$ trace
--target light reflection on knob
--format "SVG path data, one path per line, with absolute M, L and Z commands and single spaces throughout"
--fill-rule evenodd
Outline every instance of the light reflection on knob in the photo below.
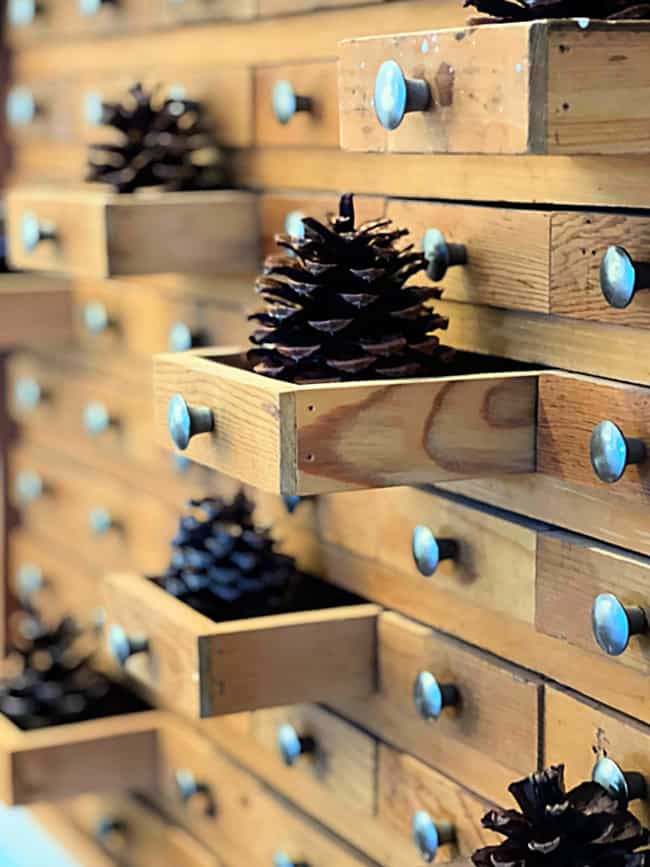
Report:
M 650 288 L 650 263 L 634 261 L 624 247 L 616 246 L 610 246 L 603 255 L 600 266 L 600 284 L 603 295 L 610 306 L 619 309 L 624 309 L 631 303 L 637 291 Z
M 619 656 L 627 649 L 631 636 L 647 633 L 649 625 L 645 611 L 640 607 L 625 607 L 612 593 L 605 593 L 597 596 L 592 606 L 592 630 L 595 640 L 603 651 L 610 656 Z
M 590 440 L 590 458 L 593 470 L 598 478 L 605 483 L 613 483 L 619 481 L 626 470 L 627 466 L 642 463 L 646 457 L 646 447 L 644 442 L 637 438 L 629 438 L 625 436 L 620 428 L 610 420 L 604 420 L 593 429 Z
M 395 130 L 402 122 L 406 113 L 426 110 L 431 104 L 431 91 L 427 82 L 422 79 L 407 79 L 400 67 L 394 60 L 389 60 L 382 63 L 376 76 L 374 94 L 374 107 L 375 113 L 382 127 L 390 131 Z
M 638 772 L 624 772 L 615 761 L 606 756 L 602 756 L 596 762 L 592 771 L 592 781 L 601 785 L 610 795 L 618 801 L 621 809 L 625 809 L 630 801 L 640 799 L 646 799 L 648 794 L 647 781 L 644 775 Z

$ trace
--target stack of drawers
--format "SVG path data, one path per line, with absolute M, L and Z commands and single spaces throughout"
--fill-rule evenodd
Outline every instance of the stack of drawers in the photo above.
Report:
M 16 596 L 56 614 L 71 613 L 107 640 L 118 626 L 127 646 L 100 661 L 150 701 L 151 711 L 25 734 L 0 719 L 1 798 L 30 806 L 84 864 L 396 866 L 468 855 L 494 840 L 479 821 L 492 804 L 508 804 L 507 784 L 547 764 L 566 762 L 569 785 L 588 778 L 599 758 L 650 776 L 649 638 L 635 634 L 622 654 L 609 658 L 594 641 L 591 606 L 601 593 L 617 597 L 622 627 L 646 626 L 635 608 L 650 611 L 650 538 L 648 462 L 632 463 L 650 444 L 650 372 L 646 351 L 650 309 L 642 265 L 650 252 L 650 83 L 646 61 L 650 32 L 644 23 L 557 22 L 462 29 L 465 12 L 457 3 L 398 0 L 378 6 L 269 0 L 124 0 L 101 3 L 9 0 L 15 79 L 7 101 L 15 164 L 7 211 L 12 260 L 32 275 L 12 275 L 0 291 L 4 346 L 26 344 L 8 359 L 7 394 L 16 433 L 9 458 L 9 491 L 17 517 L 8 537 L 8 580 Z M 323 219 L 347 189 L 355 191 L 358 222 L 384 215 L 409 228 L 418 247 L 430 228 L 466 248 L 467 263 L 447 270 L 438 309 L 451 320 L 445 341 L 475 357 L 472 373 L 440 379 L 299 387 L 260 377 L 237 365 L 238 349 L 247 343 L 254 277 L 277 232 L 295 230 L 304 214 Z M 214 623 L 146 580 L 164 569 L 180 508 L 189 497 L 234 493 L 242 482 L 256 499 L 259 515 L 302 566 L 368 602 L 249 621 Z M 82 186 L 87 145 L 106 134 L 97 127 L 98 107 L 137 80 L 164 82 L 207 104 L 243 192 L 117 196 Z M 426 82 L 430 106 L 382 127 L 378 73 L 392 60 L 406 79 Z M 625 248 L 638 275 L 629 307 L 606 302 L 600 263 L 613 245 Z M 168 427 L 168 401 L 177 396 L 212 419 L 212 431 L 190 430 L 188 452 L 176 451 Z M 288 82 L 311 109 L 280 120 L 272 105 L 277 82 Z M 601 469 L 608 452 L 589 453 L 593 430 L 605 420 L 614 423 L 621 436 L 611 465 Z M 643 798 L 630 806 L 647 824 L 650 808 Z M 605 482 L 606 471 L 625 470 L 613 485 Z

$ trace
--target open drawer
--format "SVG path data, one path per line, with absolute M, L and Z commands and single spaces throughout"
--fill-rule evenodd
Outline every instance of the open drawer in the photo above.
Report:
M 190 458 L 260 488 L 289 495 L 307 495 L 353 489 L 436 482 L 535 471 L 535 422 L 539 371 L 523 370 L 521 365 L 459 353 L 455 368 L 464 372 L 443 377 L 299 386 L 258 375 L 246 368 L 245 355 L 230 349 L 208 349 L 196 352 L 157 355 L 155 361 L 156 430 L 160 442 L 187 449 Z M 466 371 L 495 369 L 507 372 L 477 373 Z
M 161 589 L 155 582 L 136 575 L 116 574 L 105 577 L 104 590 L 107 638 L 112 658 L 127 671 L 133 686 L 139 686 L 150 701 L 190 717 L 199 718 L 282 705 L 329 700 L 344 696 L 363 697 L 374 693 L 376 672 L 376 622 L 381 609 L 377 605 L 359 604 L 216 623 Z
M 4 351 L 30 342 L 47 343 L 64 343 L 72 339 L 74 330 L 73 303 L 72 287 L 66 280 L 37 275 L 8 273 L 0 276 L 0 349 Z
M 0 715 L 0 799 L 7 805 L 27 804 L 68 797 L 90 792 L 133 789 L 146 790 L 156 787 L 158 772 L 158 734 L 163 723 L 164 713 L 146 711 L 112 716 L 84 722 L 52 726 L 29 731 L 22 731 L 6 717 Z
M 62 272 L 77 276 L 102 277 L 173 272 L 202 273 L 249 271 L 257 266 L 257 207 L 255 194 L 234 190 L 171 193 L 147 191 L 119 195 L 90 186 L 86 188 L 30 187 L 13 189 L 7 196 L 7 218 L 10 261 L 16 267 L 22 269 Z

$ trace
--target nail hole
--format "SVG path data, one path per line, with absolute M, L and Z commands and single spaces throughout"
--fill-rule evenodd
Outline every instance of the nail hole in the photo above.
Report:
M 313 405 L 309 405 L 308 407 L 308 411 L 310 412 L 314 412 L 315 410 L 315 406 Z
M 313 462 L 314 460 L 314 454 L 312 453 L 308 453 L 306 456 L 306 460 L 309 462 Z
M 559 52 L 562 53 L 566 53 L 570 50 L 569 46 L 568 46 L 561 44 L 559 46 Z
M 581 252 L 582 255 L 586 255 L 587 252 L 585 248 L 583 248 L 582 247 Z
M 564 104 L 563 102 L 562 108 L 564 111 L 568 111 L 570 108 L 570 104 L 566 102 Z
M 596 250 L 592 250 L 591 252 L 592 256 L 596 256 L 597 255 L 597 251 Z

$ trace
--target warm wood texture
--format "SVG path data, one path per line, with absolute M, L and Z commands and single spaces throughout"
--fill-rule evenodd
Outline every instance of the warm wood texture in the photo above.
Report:
M 127 672 L 157 702 L 189 717 L 203 717 L 307 701 L 328 700 L 340 695 L 368 696 L 375 688 L 376 642 L 376 622 L 380 609 L 372 605 L 361 605 L 216 623 L 199 614 L 147 580 L 133 575 L 108 575 L 105 582 L 106 623 L 121 625 L 129 635 L 145 635 L 149 643 L 147 652 L 134 656 L 127 664 Z
M 103 3 L 94 15 L 82 15 L 79 11 L 78 3 L 73 0 L 43 0 L 39 9 L 39 13 L 33 22 L 25 26 L 8 27 L 9 40 L 17 45 L 26 44 L 50 37 L 57 42 L 65 41 L 61 37 L 93 36 L 126 33 L 132 30 L 138 31 L 152 22 L 157 8 L 157 0 L 120 0 L 119 4 Z
M 383 490 L 344 493 L 318 498 L 319 532 L 326 542 L 382 564 L 387 569 L 395 568 L 400 573 L 400 580 L 388 583 L 400 585 L 402 595 L 410 591 L 417 596 L 446 597 L 450 595 L 470 604 L 531 624 L 535 617 L 535 584 L 537 528 L 534 524 L 510 520 L 510 516 L 500 515 L 489 509 L 409 487 Z M 421 575 L 414 562 L 411 548 L 413 531 L 418 524 L 429 527 L 437 539 L 451 539 L 458 543 L 458 557 L 442 561 L 429 580 Z M 413 614 L 419 607 L 415 605 L 407 612 Z
M 67 813 L 60 807 L 49 804 L 38 804 L 30 806 L 30 813 L 34 819 L 64 847 L 67 853 L 85 867 L 114 867 L 114 863 L 100 848 L 97 844 L 68 819 Z
M 75 112 L 73 103 L 74 93 L 72 81 L 57 79 L 30 81 L 12 80 L 8 90 L 8 97 L 11 98 L 12 89 L 30 93 L 34 103 L 35 111 L 29 123 L 12 125 L 8 117 L 6 121 L 6 131 L 18 147 L 31 143 L 45 144 L 51 141 L 62 143 L 69 143 L 75 140 Z
M 434 821 L 448 821 L 452 823 L 456 836 L 455 842 L 441 847 L 436 857 L 436 862 L 443 862 L 461 854 L 471 856 L 475 850 L 484 846 L 497 844 L 500 840 L 497 835 L 482 828 L 481 819 L 491 807 L 489 803 L 477 797 L 413 757 L 382 745 L 379 751 L 378 800 L 378 816 L 380 820 L 406 837 L 410 837 L 413 816 L 417 810 L 426 810 Z
M 179 392 L 190 405 L 208 406 L 214 413 L 215 431 L 192 440 L 187 454 L 195 460 L 265 489 L 290 494 L 309 494 L 529 471 L 534 467 L 533 447 L 537 374 L 531 373 L 480 374 L 432 379 L 393 380 L 383 383 L 344 383 L 333 385 L 296 386 L 257 375 L 238 366 L 239 356 L 207 350 L 203 352 L 156 356 L 154 371 L 157 437 L 162 444 L 168 444 L 167 407 L 171 396 Z M 400 438 L 395 437 L 395 419 L 401 420 Z
M 284 146 L 339 147 L 339 125 L 337 71 L 336 62 L 332 60 L 327 62 L 282 66 L 262 67 L 255 70 L 255 141 L 257 146 Z M 272 96 L 274 85 L 281 80 L 289 81 L 297 95 L 310 98 L 312 103 L 310 112 L 299 112 L 285 125 L 281 124 L 274 115 L 272 104 Z
M 165 24 L 185 24 L 226 19 L 247 19 L 255 16 L 259 0 L 218 0 L 183 0 L 181 4 L 177 3 L 162 2 L 160 12 L 161 21 Z
M 285 765 L 278 751 L 277 734 L 279 726 L 285 723 L 293 725 L 300 737 L 312 737 L 316 746 L 315 752 L 300 757 L 291 769 L 294 777 L 300 776 L 308 779 L 324 790 L 331 799 L 336 799 L 339 803 L 369 816 L 374 815 L 376 802 L 377 744 L 374 738 L 334 714 L 314 705 L 295 705 L 297 706 L 258 711 L 251 716 L 251 732 L 254 739 L 273 757 L 278 768 Z
M 41 343 L 63 343 L 71 338 L 73 333 L 73 304 L 72 287 L 66 280 L 29 274 L 2 274 L 0 278 L 0 348 L 4 350 L 11 349 L 30 342 Z
M 146 193 L 126 195 L 111 194 L 92 187 L 81 190 L 17 187 L 7 195 L 7 211 L 9 246 L 12 263 L 18 268 L 58 271 L 80 276 L 100 277 L 125 274 L 147 274 L 174 271 L 213 273 L 220 270 L 247 271 L 255 267 L 257 256 L 257 222 L 255 198 L 252 194 L 238 191 L 187 193 Z M 33 253 L 25 251 L 21 239 L 21 220 L 25 213 L 32 213 L 39 221 L 52 224 L 57 239 L 42 241 Z
M 573 786 L 591 778 L 591 772 L 596 759 L 602 755 L 608 755 L 625 771 L 638 771 L 650 778 L 650 727 L 646 726 L 617 714 L 604 707 L 550 686 L 545 689 L 544 730 L 544 759 L 546 765 L 566 763 L 566 784 Z M 640 818 L 645 827 L 650 820 L 650 803 L 646 800 L 635 800 L 630 803 L 630 810 Z
M 650 610 L 650 559 L 565 534 L 558 533 L 542 536 L 538 545 L 536 626 L 540 631 L 607 659 L 596 643 L 592 633 L 591 612 L 593 601 L 599 593 L 614 593 L 625 606 L 640 606 L 646 610 Z M 645 635 L 633 637 L 628 648 L 622 656 L 611 660 L 613 679 L 617 676 L 613 667 L 627 666 L 647 676 L 650 669 L 650 639 Z
M 549 243 L 552 214 L 544 211 L 528 211 L 472 205 L 389 200 L 386 213 L 398 226 L 410 229 L 409 241 L 421 248 L 423 236 L 428 229 L 440 229 L 448 242 L 464 244 L 467 249 L 468 261 L 466 265 L 450 268 L 440 284 L 446 299 L 482 304 L 505 308 L 549 312 Z M 422 273 L 411 279 L 417 285 L 430 282 Z
M 472 28 L 399 34 L 391 37 L 346 40 L 340 45 L 341 145 L 349 150 L 410 152 L 523 154 L 527 153 L 594 154 L 648 153 L 649 114 L 641 105 L 650 90 L 650 76 L 638 73 L 648 49 L 648 29 L 643 24 L 607 23 L 580 20 L 497 25 L 488 30 Z M 398 61 L 407 77 L 427 80 L 432 94 L 432 108 L 409 115 L 397 130 L 387 133 L 375 118 L 371 100 L 378 68 L 387 59 Z
M 458 781 L 472 781 L 472 789 L 487 798 L 498 803 L 511 780 L 536 768 L 537 756 L 539 683 L 533 676 L 434 632 L 430 629 L 391 612 L 381 616 L 379 624 L 379 693 L 363 701 L 337 699 L 334 706 L 347 716 L 363 725 L 389 743 L 409 752 Z M 425 722 L 418 715 L 412 699 L 413 684 L 418 672 L 429 669 L 441 683 L 454 683 L 461 693 L 462 706 L 446 709 L 436 722 Z
M 650 390 L 619 383 L 600 382 L 580 377 L 564 377 L 557 379 L 541 379 L 539 391 L 537 462 L 538 471 L 571 482 L 598 488 L 604 485 L 594 473 L 589 457 L 589 443 L 592 430 L 602 419 L 609 419 L 619 426 L 627 437 L 638 437 L 650 444 Z M 612 497 L 622 496 L 645 503 L 650 492 L 650 463 L 646 461 L 637 465 L 630 465 L 620 481 L 608 486 Z
M 18 729 L 5 717 L 0 717 L 0 759 L 3 803 L 10 805 L 26 804 L 71 796 L 86 792 L 134 788 L 144 790 L 156 788 L 158 773 L 157 735 L 163 720 L 162 715 L 155 712 L 144 712 L 24 732 Z

